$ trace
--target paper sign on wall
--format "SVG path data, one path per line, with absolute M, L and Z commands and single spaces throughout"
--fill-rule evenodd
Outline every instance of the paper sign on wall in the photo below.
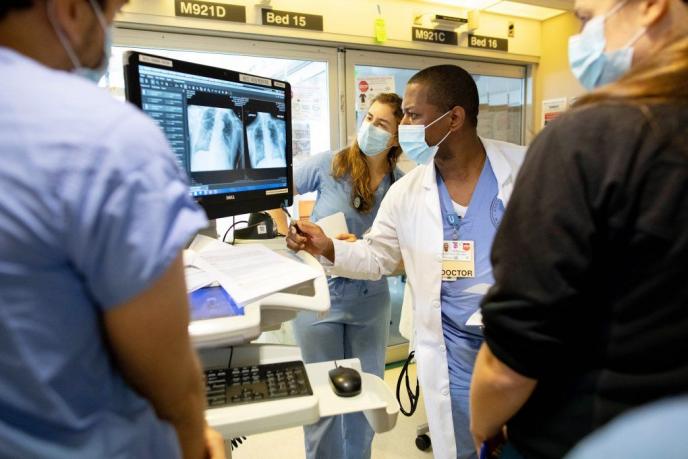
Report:
M 298 85 L 292 86 L 292 119 L 302 121 L 320 121 L 322 118 L 322 111 L 323 103 L 321 99 L 321 88 L 316 86 Z
M 544 100 L 542 110 L 542 126 L 545 127 L 552 122 L 568 109 L 568 105 L 567 98 L 558 98 L 556 99 Z
M 360 112 L 366 112 L 370 107 L 371 101 L 380 93 L 391 93 L 395 92 L 395 81 L 393 76 L 362 76 L 356 78 L 356 110 Z

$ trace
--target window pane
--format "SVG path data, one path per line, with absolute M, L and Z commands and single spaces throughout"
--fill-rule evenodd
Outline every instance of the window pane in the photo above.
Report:
M 478 126 L 478 135 L 492 139 L 506 141 L 518 144 L 522 143 L 524 99 L 524 80 L 519 78 L 513 78 L 473 75 L 478 88 L 480 100 L 480 112 Z M 357 105 L 356 122 L 359 127 L 365 115 L 360 102 L 362 92 L 370 93 L 370 85 L 358 85 L 359 81 L 378 80 L 382 77 L 387 77 L 393 81 L 394 91 L 402 97 L 407 82 L 419 69 L 412 69 L 356 65 L 355 70 Z

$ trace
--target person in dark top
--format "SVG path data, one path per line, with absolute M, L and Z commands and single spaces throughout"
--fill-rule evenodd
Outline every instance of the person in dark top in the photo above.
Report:
M 579 18 L 591 18 L 581 34 L 570 41 L 571 69 L 587 87 L 596 87 L 618 80 L 582 98 L 576 108 L 548 126 L 531 145 L 491 253 L 496 282 L 482 303 L 485 343 L 478 354 L 471 389 L 471 428 L 477 449 L 506 429 L 508 439 L 501 458 L 561 458 L 584 436 L 629 409 L 662 398 L 688 392 L 688 4 L 683 0 L 576 1 Z

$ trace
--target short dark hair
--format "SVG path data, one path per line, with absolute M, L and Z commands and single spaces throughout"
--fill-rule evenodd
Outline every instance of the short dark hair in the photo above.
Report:
M 428 102 L 437 107 L 445 113 L 458 105 L 465 110 L 467 119 L 471 122 L 473 126 L 477 128 L 479 109 L 479 96 L 477 86 L 472 76 L 464 69 L 455 65 L 439 65 L 423 69 L 410 78 L 409 84 L 418 83 L 426 85 L 428 89 Z
M 19 10 L 26 9 L 30 8 L 34 6 L 34 0 L 1 0 L 0 7 L 0 20 L 4 19 L 12 10 Z M 104 5 L 107 0 L 96 0 L 99 5 Z
M 33 0 L 4 0 L 0 5 L 0 19 L 2 19 L 12 10 L 16 10 L 25 9 L 29 8 L 33 6 Z

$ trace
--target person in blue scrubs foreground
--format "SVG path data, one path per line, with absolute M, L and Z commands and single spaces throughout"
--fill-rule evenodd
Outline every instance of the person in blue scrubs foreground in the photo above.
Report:
M 388 189 L 402 175 L 395 165 L 401 152 L 397 140 L 397 129 L 402 117 L 400 96 L 390 93 L 382 93 L 374 99 L 353 144 L 338 153 L 322 153 L 311 158 L 295 171 L 294 182 L 297 193 L 319 192 L 311 218 L 314 221 L 341 211 L 345 214 L 348 229 L 352 238 L 360 238 L 372 225 L 380 204 Z M 385 352 L 391 313 L 390 295 L 387 280 L 360 281 L 337 277 L 328 279 L 332 309 L 323 318 L 314 313 L 300 313 L 294 323 L 295 334 L 306 363 L 359 358 L 363 371 L 382 377 L 384 372 Z M 341 458 L 369 458 L 374 432 L 361 412 L 324 419 L 313 425 L 304 427 L 307 456 L 314 459 Z
M 0 149 L 0 343 L 0 457 L 73 459 L 78 458 L 225 458 L 222 437 L 205 427 L 203 378 L 188 335 L 189 312 L 180 250 L 192 235 L 207 224 L 204 213 L 189 197 L 187 184 L 159 128 L 132 106 L 115 101 L 93 83 L 101 77 L 108 62 L 110 26 L 124 0 L 13 0 L 0 3 Z

